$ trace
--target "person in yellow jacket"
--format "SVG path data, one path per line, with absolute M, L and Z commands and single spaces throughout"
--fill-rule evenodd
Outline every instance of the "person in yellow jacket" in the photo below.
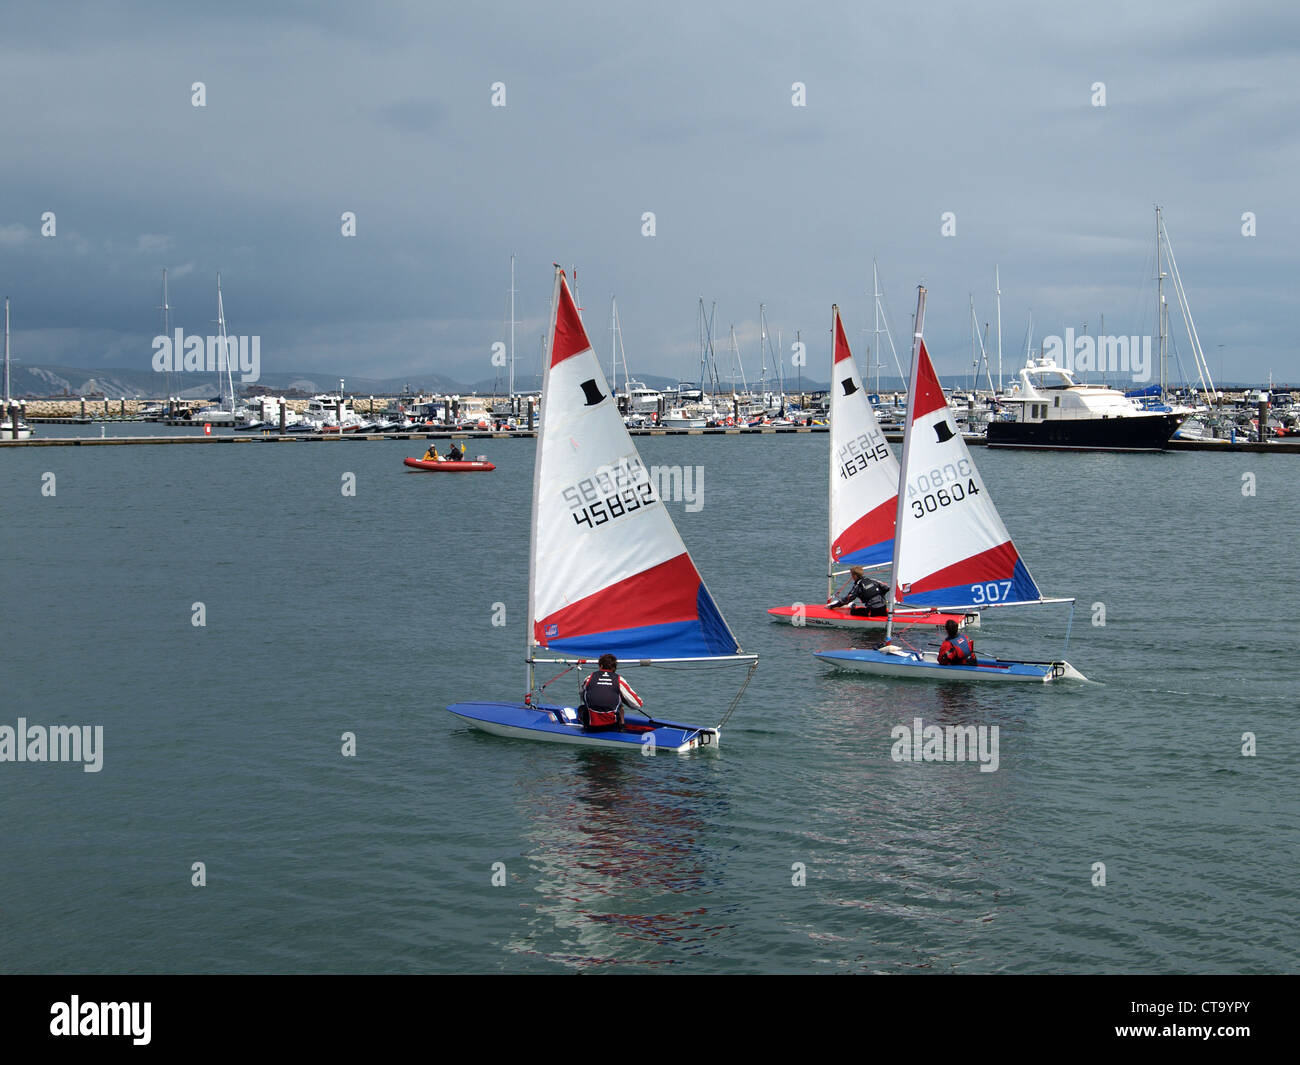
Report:
M 426 461 L 433 461 L 438 462 L 443 461 L 442 457 L 437 453 L 436 444 L 431 444 L 428 448 L 423 458 Z

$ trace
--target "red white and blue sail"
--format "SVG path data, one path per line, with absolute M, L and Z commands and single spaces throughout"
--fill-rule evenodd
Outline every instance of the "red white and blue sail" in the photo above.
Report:
M 873 566 L 889 564 L 893 553 L 899 473 L 899 465 L 880 428 L 847 341 L 837 305 L 833 307 L 833 352 L 831 396 L 830 544 L 832 566 Z
M 918 336 L 912 372 L 903 455 L 894 574 L 896 606 L 962 609 L 1041 601 L 1042 595 L 1021 559 L 976 468 L 967 445 L 958 432 L 924 344 Z
M 563 272 L 557 268 L 549 362 L 545 372 L 535 474 L 530 572 L 530 659 L 539 647 L 564 658 L 594 658 L 606 652 L 631 660 L 707 658 L 739 654 L 738 643 L 713 601 L 658 494 L 657 485 L 630 438 L 581 321 Z

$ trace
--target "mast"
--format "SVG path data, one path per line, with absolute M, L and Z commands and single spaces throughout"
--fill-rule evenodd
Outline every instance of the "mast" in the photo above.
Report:
M 733 369 L 732 380 L 732 394 L 734 399 L 736 395 L 734 367 L 738 367 L 740 371 L 742 391 L 747 394 L 748 387 L 743 368 L 743 361 L 740 354 L 736 336 L 734 322 L 730 326 L 730 348 L 732 356 Z
M 897 585 L 896 579 L 899 555 L 900 538 L 905 516 L 908 461 L 913 425 L 913 413 L 916 405 L 920 349 L 924 317 L 926 290 L 924 286 L 918 286 L 918 301 L 914 324 L 912 365 L 908 385 L 905 430 L 900 464 L 899 485 L 896 510 L 895 533 L 890 585 L 887 600 L 887 620 L 886 641 L 892 637 L 892 625 Z
M 995 285 L 997 304 L 997 345 L 998 379 L 997 391 L 1000 395 L 1003 390 L 1002 359 L 1002 337 L 1000 295 L 1000 275 L 999 268 L 995 264 Z
M 802 364 L 797 369 L 797 394 L 799 395 L 800 405 L 802 408 L 802 387 L 801 374 Z M 796 347 L 801 347 L 801 330 L 796 329 Z
M 777 372 L 779 395 L 779 416 L 783 418 L 785 414 L 785 406 L 786 406 L 784 389 L 783 362 L 784 357 L 781 331 L 778 327 L 778 343 L 774 353 L 774 366 Z
M 879 370 L 883 364 L 880 355 L 880 297 L 877 262 L 873 258 L 873 286 L 874 316 L 875 320 L 873 353 L 874 367 L 876 371 L 876 383 L 875 392 L 878 396 L 880 392 L 879 377 Z
M 972 357 L 971 390 L 974 390 L 978 367 L 978 359 L 976 355 L 976 344 L 978 332 L 978 324 L 973 302 L 973 291 L 969 295 L 969 305 L 971 320 L 971 353 Z
M 168 288 L 167 275 L 167 270 L 165 266 L 162 271 L 164 294 L 164 301 L 160 309 L 162 313 L 163 327 L 162 335 L 170 340 Z M 172 399 L 172 366 L 175 362 L 175 352 L 168 364 L 168 369 L 165 376 L 165 386 L 167 394 L 165 407 L 168 417 L 171 413 Z
M 545 425 L 546 401 L 550 378 L 550 362 L 563 281 L 563 270 L 558 264 L 554 264 L 555 275 L 548 330 L 543 339 L 542 377 L 539 418 L 536 433 L 536 453 L 530 523 L 529 546 L 528 610 L 525 622 L 527 677 L 527 692 L 532 693 L 534 686 L 533 643 L 533 624 L 535 613 L 535 589 L 537 534 Z
M 834 528 L 833 497 L 836 472 L 833 427 L 829 435 L 832 443 L 827 450 L 828 457 L 827 510 L 827 543 L 826 558 L 828 562 L 827 585 L 827 603 L 834 599 Z M 834 406 L 836 402 L 835 373 L 835 358 L 836 328 L 839 316 L 838 305 L 832 304 L 830 396 L 830 411 L 832 428 L 834 424 Z
M 509 373 L 509 396 L 513 412 L 515 360 L 515 255 L 511 254 L 510 315 L 510 350 Z
M 1158 328 L 1159 332 L 1158 355 L 1160 366 L 1160 394 L 1163 401 L 1166 390 L 1166 305 L 1163 293 L 1163 282 L 1166 275 L 1163 268 L 1163 259 L 1161 235 L 1161 206 L 1156 204 L 1156 234 L 1158 298 Z
M 0 420 L 11 418 L 10 405 L 10 333 L 9 298 L 5 297 L 5 304 L 4 366 L 4 409 L 0 413 Z
M 616 297 L 611 293 L 611 377 L 614 394 L 617 395 L 617 322 Z
M 9 296 L 5 296 L 4 301 L 4 410 L 0 412 L 5 417 L 13 417 L 9 413 Z
M 218 349 L 224 356 L 226 367 L 232 424 L 235 406 L 233 383 L 233 377 L 231 373 L 231 361 L 225 322 L 220 273 L 217 273 L 219 342 Z M 340 411 L 340 425 L 341 423 L 341 409 Z

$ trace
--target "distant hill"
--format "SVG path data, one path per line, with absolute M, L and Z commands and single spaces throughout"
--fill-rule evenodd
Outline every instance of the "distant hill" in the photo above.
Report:
M 167 390 L 165 375 L 146 370 L 119 368 L 83 368 L 15 363 L 11 367 L 11 393 L 18 398 L 52 398 L 98 394 L 111 399 L 163 398 Z M 419 393 L 503 394 L 507 388 L 506 378 L 485 378 L 468 384 L 436 373 L 390 379 L 344 376 L 346 392 L 355 395 L 398 395 L 407 389 Z M 264 373 L 256 384 L 277 393 L 293 390 L 310 394 L 337 392 L 339 376 L 332 372 L 300 371 L 285 373 Z M 184 373 L 173 375 L 173 391 L 182 398 L 199 400 L 215 398 L 225 386 L 216 373 Z M 632 378 L 658 390 L 675 387 L 681 379 L 652 374 L 634 373 Z M 535 374 L 523 374 L 516 371 L 515 386 L 517 392 L 537 391 L 541 386 Z M 827 384 L 806 378 L 801 383 L 806 392 L 826 390 Z M 795 389 L 797 378 L 787 381 L 787 392 Z M 236 378 L 236 391 L 243 392 L 243 387 Z M 768 381 L 769 391 L 775 388 L 774 382 Z
M 92 369 L 57 366 L 13 364 L 11 368 L 11 393 L 18 398 L 49 398 L 67 395 L 78 396 L 100 393 L 109 398 L 162 398 L 166 392 L 165 375 L 151 371 L 117 368 Z M 452 392 L 467 391 L 461 383 L 438 373 L 397 379 L 382 379 L 344 376 L 346 390 L 351 394 L 398 394 L 408 387 L 415 392 Z M 264 373 L 256 384 L 277 392 L 293 390 L 311 394 L 338 391 L 339 375 L 331 372 L 300 371 L 289 373 Z M 224 379 L 213 373 L 184 373 L 172 375 L 173 388 L 177 395 L 189 399 L 212 398 L 222 390 Z M 236 377 L 235 389 L 241 392 L 243 387 Z

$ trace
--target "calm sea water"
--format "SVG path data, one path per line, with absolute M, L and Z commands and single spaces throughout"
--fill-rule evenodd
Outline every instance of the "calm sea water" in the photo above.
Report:
M 703 466 L 704 508 L 671 510 L 722 611 L 760 667 L 717 752 L 644 758 L 499 739 L 469 730 L 444 710 L 446 702 L 521 696 L 532 440 L 471 444 L 500 465 L 495 475 L 450 478 L 405 472 L 400 460 L 421 447 L 401 441 L 234 446 L 15 449 L 0 452 L 5 527 L 0 535 L 0 721 L 103 725 L 104 767 L 0 763 L 0 968 L 7 972 L 353 972 L 605 970 L 707 972 L 1272 972 L 1298 969 L 1295 635 L 1300 462 L 1285 456 L 1187 454 L 1136 457 L 976 452 L 976 461 L 1035 577 L 1047 593 L 1079 597 L 1068 658 L 1098 684 L 1007 689 L 885 681 L 826 671 L 809 653 L 863 638 L 769 624 L 765 609 L 824 592 L 826 436 L 639 439 L 646 463 Z M 918 717 L 927 723 L 999 726 L 1000 767 L 892 761 L 890 729 Z M 661 715 L 714 721 L 741 675 L 638 670 L 630 678 Z M 1069 610 L 1051 606 L 990 617 L 975 635 L 979 649 L 1033 658 L 1059 654 Z M 193 862 L 205 862 L 207 886 L 191 886 Z M 356 734 L 356 757 L 341 756 L 343 733 Z M 1256 735 L 1257 756 L 1242 757 L 1244 732 Z

